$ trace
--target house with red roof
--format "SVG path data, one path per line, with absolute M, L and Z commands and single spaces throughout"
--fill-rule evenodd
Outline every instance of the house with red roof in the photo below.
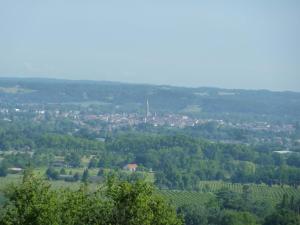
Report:
M 133 172 L 135 172 L 138 166 L 137 164 L 128 164 L 124 166 L 123 169 L 126 170 Z

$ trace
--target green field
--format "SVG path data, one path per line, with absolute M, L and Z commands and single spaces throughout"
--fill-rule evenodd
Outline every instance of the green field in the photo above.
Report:
M 290 196 L 295 195 L 293 196 L 300 197 L 300 187 L 293 187 L 286 185 L 275 185 L 269 186 L 265 184 L 248 184 L 249 188 L 249 190 L 253 198 L 259 200 L 264 200 L 272 202 L 274 204 L 278 203 L 282 198 L 284 194 L 288 194 Z M 238 193 L 242 193 L 243 191 L 243 184 L 235 183 L 229 183 L 221 181 L 201 181 L 199 185 L 201 193 L 202 192 L 216 192 L 219 190 L 224 188 Z
M 10 174 L 6 177 L 0 177 L 0 191 L 8 185 L 14 183 L 20 182 L 22 178 L 22 174 Z M 57 180 L 59 181 L 51 181 L 52 186 L 55 188 L 62 187 L 67 187 L 74 188 L 80 187 L 81 183 L 79 182 L 66 182 L 62 180 Z M 84 168 L 65 168 L 66 174 L 70 173 L 74 175 L 76 173 L 82 174 L 84 170 Z M 39 168 L 35 168 L 33 172 L 37 176 L 39 176 L 44 177 L 47 169 L 46 167 L 43 167 Z M 154 174 L 152 173 L 144 172 L 140 172 L 138 173 L 143 173 L 144 176 L 146 181 L 152 183 L 154 182 Z M 89 169 L 89 175 L 92 176 L 97 176 L 99 169 Z M 95 189 L 98 184 L 92 183 L 90 184 L 91 188 Z M 123 173 L 132 174 L 132 172 L 128 171 L 122 171 Z M 109 169 L 105 169 L 105 171 L 109 172 L 110 170 Z M 61 168 L 56 169 L 59 171 L 60 169 Z
M 163 196 L 173 204 L 176 206 L 181 206 L 181 205 L 194 203 L 199 204 L 203 204 L 214 198 L 214 193 L 223 188 L 239 193 L 242 193 L 244 184 L 238 184 L 228 183 L 220 181 L 201 181 L 199 185 L 200 188 L 199 191 L 191 191 L 169 190 L 160 190 L 156 191 Z M 274 205 L 278 203 L 282 198 L 285 193 L 291 196 L 293 195 L 300 198 L 300 187 L 296 188 L 288 186 L 282 186 L 276 185 L 270 186 L 263 184 L 258 185 L 254 184 L 249 184 L 249 190 L 253 198 L 257 200 L 262 200 L 270 202 Z M 11 174 L 4 178 L 0 178 L 0 192 L 6 187 L 10 184 L 20 182 L 22 176 L 17 174 L 13 175 Z M 83 184 L 80 182 L 66 182 L 61 180 L 59 181 L 51 181 L 52 187 L 55 188 L 66 188 L 77 189 Z M 35 169 L 35 174 L 40 175 L 45 174 L 45 168 Z M 92 183 L 88 185 L 91 190 L 96 190 L 101 184 Z M 82 173 L 82 169 L 67 169 L 67 172 L 72 171 L 73 175 L 76 172 Z M 90 175 L 96 175 L 98 170 L 95 169 L 90 170 Z M 153 182 L 153 174 L 147 179 L 149 182 Z
M 206 203 L 213 199 L 216 196 L 212 193 L 204 193 L 192 191 L 188 191 L 170 190 L 159 190 L 158 193 L 162 195 L 164 198 L 177 207 L 187 204 L 201 204 L 201 205 Z
M 183 113 L 187 113 L 196 114 L 201 112 L 202 110 L 202 108 L 198 105 L 188 105 L 182 110 L 180 111 Z
M 180 206 L 186 204 L 203 204 L 207 202 L 215 197 L 214 193 L 224 188 L 238 193 L 242 193 L 244 184 L 238 184 L 228 183 L 220 181 L 201 181 L 199 185 L 201 190 L 197 192 L 193 191 L 188 191 L 166 190 L 161 190 L 158 192 L 168 199 L 176 206 Z M 263 184 L 259 185 L 253 184 L 249 184 L 249 188 L 250 194 L 255 200 L 260 200 L 268 202 L 275 205 L 281 201 L 284 194 L 288 194 L 290 196 L 294 195 L 296 197 L 300 198 L 300 187 L 296 188 L 288 186 L 282 186 L 276 185 L 270 186 Z
M 17 86 L 13 87 L 0 87 L 0 92 L 5 93 L 11 94 L 24 93 L 29 93 L 34 92 L 34 90 L 21 88 Z

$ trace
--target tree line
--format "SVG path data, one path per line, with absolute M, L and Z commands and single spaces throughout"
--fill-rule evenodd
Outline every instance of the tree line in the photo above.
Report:
M 255 183 L 299 185 L 300 179 L 300 154 L 296 153 L 285 155 L 281 155 L 267 149 L 256 148 L 256 146 L 237 144 L 225 144 L 187 136 L 179 134 L 170 135 L 141 133 L 130 132 L 108 138 L 103 142 L 61 134 L 54 134 L 48 133 L 35 136 L 29 140 L 34 143 L 35 150 L 32 156 L 25 152 L 7 155 L 3 159 L 0 166 L 0 172 L 5 173 L 5 168 L 15 166 L 25 168 L 29 163 L 33 166 L 49 166 L 56 156 L 64 157 L 66 165 L 73 167 L 82 167 L 81 158 L 85 156 L 93 156 L 88 167 L 95 168 L 107 168 L 114 169 L 121 168 L 128 163 L 137 163 L 141 170 L 155 171 L 156 185 L 162 188 L 179 189 L 197 189 L 200 180 L 222 180 L 231 182 L 248 183 Z

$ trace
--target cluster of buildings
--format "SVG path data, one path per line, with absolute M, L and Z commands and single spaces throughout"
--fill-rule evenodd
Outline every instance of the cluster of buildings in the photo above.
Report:
M 279 132 L 287 133 L 291 133 L 295 131 L 295 127 L 291 124 L 276 124 L 265 122 L 259 122 L 255 121 L 249 122 L 231 122 L 220 120 L 193 118 L 186 115 L 170 113 L 161 113 L 159 114 L 150 112 L 150 105 L 147 99 L 145 106 L 144 113 L 98 113 L 91 111 L 85 111 L 75 110 L 67 107 L 47 109 L 43 106 L 35 106 L 30 108 L 30 106 L 6 108 L 0 108 L 0 115 L 4 121 L 11 121 L 11 115 L 16 116 L 23 113 L 25 114 L 31 115 L 34 120 L 39 121 L 49 118 L 62 119 L 66 118 L 71 120 L 78 125 L 86 125 L 88 122 L 93 121 L 97 124 L 97 129 L 100 129 L 104 127 L 103 125 L 108 126 L 113 129 L 117 129 L 123 127 L 134 126 L 142 124 L 148 124 L 157 127 L 164 126 L 181 128 L 188 127 L 192 127 L 206 123 L 213 122 L 217 124 L 217 126 L 223 127 L 234 128 L 253 131 L 257 132 L 262 131 L 281 133 Z M 90 127 L 91 131 L 95 129 L 95 127 Z
M 150 124 L 156 127 L 160 126 L 164 126 L 177 127 L 181 128 L 189 126 L 194 126 L 200 123 L 200 120 L 191 118 L 187 116 L 176 114 L 154 115 L 150 115 L 146 117 L 144 117 L 135 113 L 129 114 L 125 113 L 121 114 L 115 113 L 117 114 L 109 114 L 91 115 L 87 115 L 82 118 L 86 121 L 94 120 L 109 124 L 113 127 L 132 126 L 142 124 Z

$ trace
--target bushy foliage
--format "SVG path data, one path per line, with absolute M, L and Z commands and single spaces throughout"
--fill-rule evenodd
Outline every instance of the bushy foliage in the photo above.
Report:
M 51 185 L 39 178 L 34 177 L 32 174 L 27 172 L 25 175 L 21 184 L 9 188 L 6 193 L 8 200 L 3 208 L 3 212 L 0 221 L 0 225 L 105 225 L 109 224 L 114 225 L 178 225 L 182 224 L 181 220 L 177 217 L 175 210 L 161 198 L 155 194 L 153 187 L 149 184 L 139 181 L 132 183 L 115 181 L 114 179 L 109 179 L 107 185 L 95 192 L 90 192 L 86 186 L 82 186 L 78 191 L 72 191 L 68 189 L 55 190 L 51 189 Z

